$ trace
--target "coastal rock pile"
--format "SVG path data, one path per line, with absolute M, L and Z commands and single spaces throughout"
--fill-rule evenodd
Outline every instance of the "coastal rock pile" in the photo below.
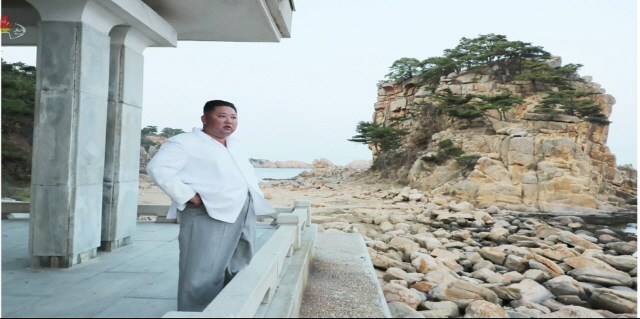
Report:
M 351 168 L 354 166 L 363 165 L 356 163 L 347 167 L 337 166 L 327 159 L 320 159 L 314 160 L 311 165 L 312 169 L 309 171 L 302 172 L 299 176 L 309 182 L 320 181 L 329 181 L 338 182 L 347 180 L 352 174 L 363 169 Z
M 250 159 L 252 166 L 258 168 L 310 168 L 311 166 L 310 164 L 299 161 L 292 160 L 282 161 L 277 161 L 273 162 L 268 160 L 262 159 Z
M 447 202 L 441 198 L 407 199 L 417 190 L 403 189 L 396 194 L 392 192 L 388 194 L 393 204 L 374 209 L 356 208 L 351 213 L 313 217 L 320 230 L 326 232 L 349 232 L 362 234 L 379 277 L 387 301 L 394 317 L 535 318 L 637 317 L 637 242 L 623 240 L 621 235 L 605 227 L 587 232 L 585 220 L 575 216 L 563 216 L 550 218 L 545 222 L 518 212 L 502 210 L 494 205 L 482 210 L 467 202 Z

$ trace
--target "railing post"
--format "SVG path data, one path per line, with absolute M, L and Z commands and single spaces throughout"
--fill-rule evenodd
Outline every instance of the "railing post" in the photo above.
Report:
M 296 232 L 294 245 L 293 246 L 295 250 L 298 250 L 301 246 L 301 231 L 299 223 L 300 223 L 300 218 L 298 215 L 294 214 L 279 214 L 276 219 L 278 225 L 290 225 L 295 226 Z
M 311 201 L 309 200 L 301 200 L 299 199 L 294 201 L 294 209 L 306 209 L 307 213 L 307 218 L 305 223 L 305 227 L 310 227 L 311 223 Z

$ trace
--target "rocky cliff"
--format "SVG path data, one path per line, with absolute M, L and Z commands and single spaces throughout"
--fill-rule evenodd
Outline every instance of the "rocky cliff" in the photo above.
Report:
M 574 116 L 541 114 L 535 113 L 534 108 L 551 91 L 542 91 L 530 81 L 503 81 L 491 67 L 458 74 L 452 73 L 441 78 L 437 88 L 420 86 L 416 78 L 397 83 L 385 83 L 379 89 L 373 120 L 377 123 L 390 124 L 395 117 L 403 120 L 400 126 L 410 130 L 402 147 L 395 151 L 395 178 L 436 196 L 445 196 L 470 202 L 481 207 L 496 206 L 510 210 L 556 212 L 604 210 L 612 211 L 635 205 L 637 193 L 636 170 L 629 166 L 616 167 L 616 158 L 606 146 L 609 126 L 588 122 Z M 525 101 L 507 111 L 504 118 L 495 110 L 486 111 L 488 116 L 469 122 L 449 119 L 442 115 L 424 116 L 421 103 L 430 101 L 430 95 L 447 89 L 456 94 L 471 94 L 492 96 L 509 92 Z M 577 89 L 594 93 L 590 98 L 599 105 L 602 112 L 608 119 L 616 100 L 589 77 L 585 75 L 584 81 L 571 84 Z M 452 158 L 441 164 L 424 160 L 440 151 L 437 143 L 450 139 L 454 147 L 461 148 L 465 156 L 474 155 L 477 161 L 465 166 Z M 561 58 L 556 58 L 548 62 L 555 66 L 561 66 Z

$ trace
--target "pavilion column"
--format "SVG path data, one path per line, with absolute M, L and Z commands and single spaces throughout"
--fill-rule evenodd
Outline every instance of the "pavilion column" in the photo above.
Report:
M 108 32 L 117 22 L 107 20 L 108 15 L 101 13 L 102 7 L 86 1 L 67 2 L 67 6 L 57 6 L 58 2 L 31 0 L 42 16 L 38 29 L 36 96 L 33 154 L 29 247 L 32 268 L 49 267 L 70 267 L 95 257 L 100 241 L 108 91 L 110 39 Z M 81 17 L 94 13 L 105 19 L 93 19 L 93 23 L 82 22 Z
M 143 76 L 144 57 L 141 52 L 152 42 L 133 29 L 127 26 L 116 26 L 110 33 L 111 38 L 109 72 L 109 82 L 108 113 L 106 127 L 106 149 L 104 161 L 105 165 L 103 181 L 101 249 L 111 251 L 131 244 L 131 237 L 135 231 L 137 216 L 140 152 Z

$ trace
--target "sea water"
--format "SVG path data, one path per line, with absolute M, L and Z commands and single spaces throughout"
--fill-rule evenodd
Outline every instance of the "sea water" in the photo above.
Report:
M 629 223 L 623 231 L 627 233 L 629 233 L 637 236 L 637 223 Z
M 291 168 L 255 168 L 257 178 L 262 182 L 265 178 L 276 179 L 289 179 L 294 177 L 298 175 L 304 171 L 308 171 L 311 169 Z

